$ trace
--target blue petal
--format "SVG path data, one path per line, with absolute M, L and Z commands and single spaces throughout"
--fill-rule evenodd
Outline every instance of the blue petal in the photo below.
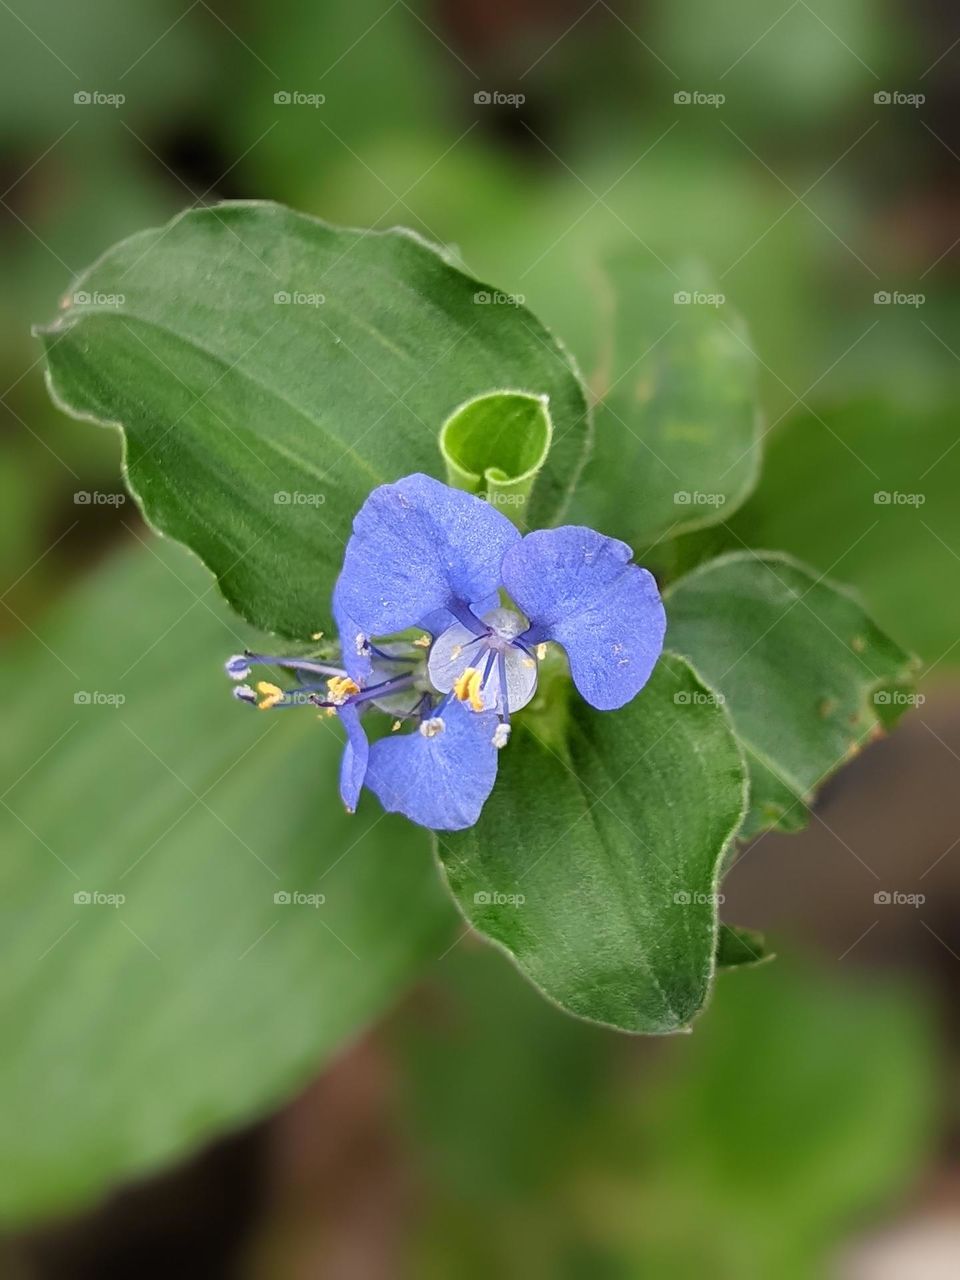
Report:
M 355 812 L 363 783 L 367 772 L 370 750 L 366 735 L 361 724 L 359 710 L 354 706 L 348 703 L 337 709 L 338 716 L 346 731 L 346 741 L 341 762 L 340 777 L 340 794 L 347 811 L 351 813 Z
M 342 609 L 368 636 L 386 636 L 416 625 L 440 610 L 484 600 L 497 592 L 500 584 L 500 566 L 505 549 L 519 539 L 519 533 L 509 520 L 488 503 L 419 473 L 373 490 L 355 517 L 336 594 Z
M 613 710 L 629 702 L 646 683 L 662 651 L 666 619 L 654 577 L 646 570 L 631 564 L 632 551 L 629 545 L 578 525 L 531 533 L 507 551 L 503 564 L 503 580 L 508 592 L 532 623 L 526 638 L 530 644 L 553 639 L 566 649 L 574 684 L 587 702 L 601 710 Z
M 372 746 L 366 781 L 388 812 L 399 812 L 418 824 L 436 830 L 458 830 L 474 825 L 495 782 L 498 753 L 492 742 L 498 721 L 495 713 L 473 713 L 457 700 L 450 700 L 437 718 L 443 722 L 443 731 L 426 737 L 421 728 L 405 735 L 383 738 Z
M 351 679 L 363 688 L 368 683 L 372 674 L 372 663 L 368 645 L 369 638 L 348 614 L 341 599 L 340 584 L 339 579 L 334 589 L 333 602 L 333 613 L 341 648 L 341 665 Z

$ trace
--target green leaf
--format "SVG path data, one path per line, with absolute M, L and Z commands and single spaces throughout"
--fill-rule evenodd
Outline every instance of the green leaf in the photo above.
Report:
M 495 392 L 474 398 L 458 408 L 442 426 L 439 441 L 446 468 L 446 480 L 451 485 L 484 497 L 516 515 L 530 497 L 537 476 L 549 454 L 553 433 L 548 401 L 543 397 L 523 392 Z
M 750 764 L 752 796 L 744 837 L 773 826 L 792 831 L 803 825 L 818 786 L 881 729 L 891 723 L 910 705 L 910 695 L 893 696 L 892 688 L 909 683 L 915 661 L 874 624 L 854 597 L 787 556 L 770 553 L 738 552 L 710 561 L 677 581 L 665 594 L 669 643 L 690 659 L 725 700 Z
M 717 950 L 717 967 L 721 970 L 754 966 L 764 963 L 774 958 L 774 954 L 767 946 L 765 936 L 757 931 L 741 927 L 730 926 L 724 923 L 720 925 Z
M 221 662 L 250 636 L 237 634 L 202 567 L 172 544 L 150 546 L 104 567 L 56 617 L 35 624 L 41 643 L 6 664 L 0 917 L 6 957 L 0 981 L 0 1085 L 0 1216 L 18 1220 L 58 1211 L 99 1194 L 117 1180 L 142 1173 L 275 1106 L 381 1014 L 427 962 L 446 948 L 453 914 L 439 885 L 424 833 L 368 804 L 348 819 L 336 794 L 340 734 L 312 714 L 264 717 L 234 701 Z M 275 901 L 276 894 L 324 894 L 324 904 Z M 124 902 L 75 901 L 75 895 L 122 895 Z
M 559 1016 L 481 952 L 459 946 L 445 960 L 433 1006 L 448 1012 L 443 1020 L 415 1008 L 406 1015 L 400 1088 L 407 1126 L 413 1129 L 426 1211 L 412 1272 L 445 1277 L 451 1256 L 471 1259 L 468 1276 L 518 1275 L 517 1258 L 529 1276 L 668 1277 L 672 1280 L 806 1280 L 834 1275 L 838 1247 L 849 1239 L 852 1224 L 889 1216 L 891 1201 L 914 1185 L 935 1151 L 939 1098 L 934 1018 L 921 986 L 837 966 L 816 968 L 787 959 L 720 983 L 693 1036 L 678 1036 L 652 1053 L 631 1054 L 626 1071 L 621 1045 L 598 1028 Z M 497 1098 L 497 1124 L 490 1124 L 490 1098 Z M 565 1205 L 563 1225 L 557 1228 L 556 1204 Z M 531 1234 L 531 1221 L 552 1225 Z
M 698 1024 L 696 1040 L 675 1041 L 662 1061 L 659 1076 L 638 1093 L 645 1123 L 634 1125 L 623 1106 L 610 1117 L 627 1149 L 643 1152 L 649 1185 L 631 1199 L 630 1234 L 642 1223 L 640 1250 L 647 1275 L 804 1278 L 834 1274 L 838 1243 L 849 1238 L 852 1223 L 883 1211 L 893 1197 L 904 1193 L 930 1159 L 935 1129 L 936 1061 L 933 1020 L 922 991 L 902 983 L 844 974 L 836 963 L 827 969 L 777 962 L 736 981 L 721 982 L 708 1015 Z M 697 1213 L 690 1213 L 691 1186 L 697 1188 Z
M 528 508 L 530 524 L 545 525 L 560 517 L 584 457 L 589 426 L 582 387 L 569 358 L 524 306 L 488 304 L 490 293 L 411 231 L 346 231 L 270 203 L 240 202 L 188 211 L 163 228 L 139 234 L 115 247 L 73 285 L 60 317 L 40 334 L 46 348 L 51 394 L 67 412 L 124 430 L 127 481 L 154 525 L 191 547 L 216 574 L 226 598 L 258 626 L 300 639 L 330 625 L 330 596 L 353 516 L 373 486 L 417 470 L 434 473 L 440 468 L 435 436 L 451 412 L 469 398 L 505 384 L 548 396 L 557 435 Z
M 825 572 L 837 564 L 844 578 L 858 588 L 880 624 L 893 630 L 933 668 L 941 662 L 954 666 L 960 659 L 960 527 L 960 450 L 957 446 L 957 412 L 953 401 L 923 406 L 872 399 L 792 417 L 770 440 L 761 485 L 732 523 L 733 536 L 752 546 L 779 546 Z
M 574 502 L 573 518 L 629 541 L 640 551 L 654 542 L 725 519 L 747 497 L 757 480 L 760 454 L 755 360 L 739 317 L 724 302 L 709 303 L 704 299 L 720 297 L 700 272 L 686 267 L 682 276 L 649 270 L 632 252 L 613 261 L 609 271 L 611 334 L 598 376 L 595 446 Z
M 480 931 L 501 946 L 536 986 L 566 1011 L 631 1032 L 670 1032 L 687 1026 L 707 997 L 715 965 L 717 876 L 724 850 L 742 820 L 745 804 L 745 767 L 725 713 L 685 661 L 666 654 L 642 694 L 618 712 L 600 713 L 571 698 L 561 752 L 535 733 L 536 715 L 520 720 L 502 758 L 498 782 L 475 828 L 438 838 L 438 853 L 462 914 Z

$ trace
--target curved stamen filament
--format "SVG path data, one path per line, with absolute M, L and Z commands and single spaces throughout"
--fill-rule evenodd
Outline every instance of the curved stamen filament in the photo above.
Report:
M 408 688 L 415 683 L 417 677 L 415 673 L 406 673 L 362 690 L 358 693 L 350 696 L 347 700 L 350 704 L 355 706 L 379 697 L 385 697 Z M 314 705 L 324 707 L 335 707 L 339 705 L 344 705 L 344 701 L 337 702 L 330 699 L 322 699 L 310 698 Z M 322 689 L 323 685 L 316 688 Z
M 246 652 L 244 655 L 250 664 L 272 666 L 297 672 L 301 671 L 312 674 L 342 677 L 347 674 L 343 668 L 313 660 L 293 657 L 272 656 Z

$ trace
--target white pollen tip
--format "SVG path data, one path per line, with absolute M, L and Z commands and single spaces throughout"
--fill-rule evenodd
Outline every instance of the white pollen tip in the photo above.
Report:
M 236 681 L 246 680 L 250 674 L 250 666 L 246 655 L 241 654 L 232 656 L 225 665 L 225 669 L 228 675 Z
M 499 750 L 503 748 L 507 745 L 511 731 L 511 725 L 502 722 L 497 725 L 491 740 L 493 746 Z
M 433 717 L 423 721 L 419 727 L 419 731 L 425 738 L 431 738 L 436 736 L 444 731 L 445 727 L 444 721 L 439 717 Z

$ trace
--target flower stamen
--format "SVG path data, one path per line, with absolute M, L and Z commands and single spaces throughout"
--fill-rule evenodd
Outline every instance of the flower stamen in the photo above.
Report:
M 268 710 L 283 701 L 284 691 L 278 686 L 266 681 L 260 681 L 256 687 L 257 691 L 262 697 L 257 707 L 261 710 Z
M 469 702 L 470 708 L 476 712 L 483 712 L 485 707 L 482 696 L 482 688 L 483 678 L 479 669 L 472 667 L 467 667 L 455 681 L 453 687 L 453 691 L 458 700 L 462 702 Z
M 330 700 L 334 706 L 343 706 L 349 698 L 360 693 L 360 686 L 348 676 L 333 676 L 327 682 Z

